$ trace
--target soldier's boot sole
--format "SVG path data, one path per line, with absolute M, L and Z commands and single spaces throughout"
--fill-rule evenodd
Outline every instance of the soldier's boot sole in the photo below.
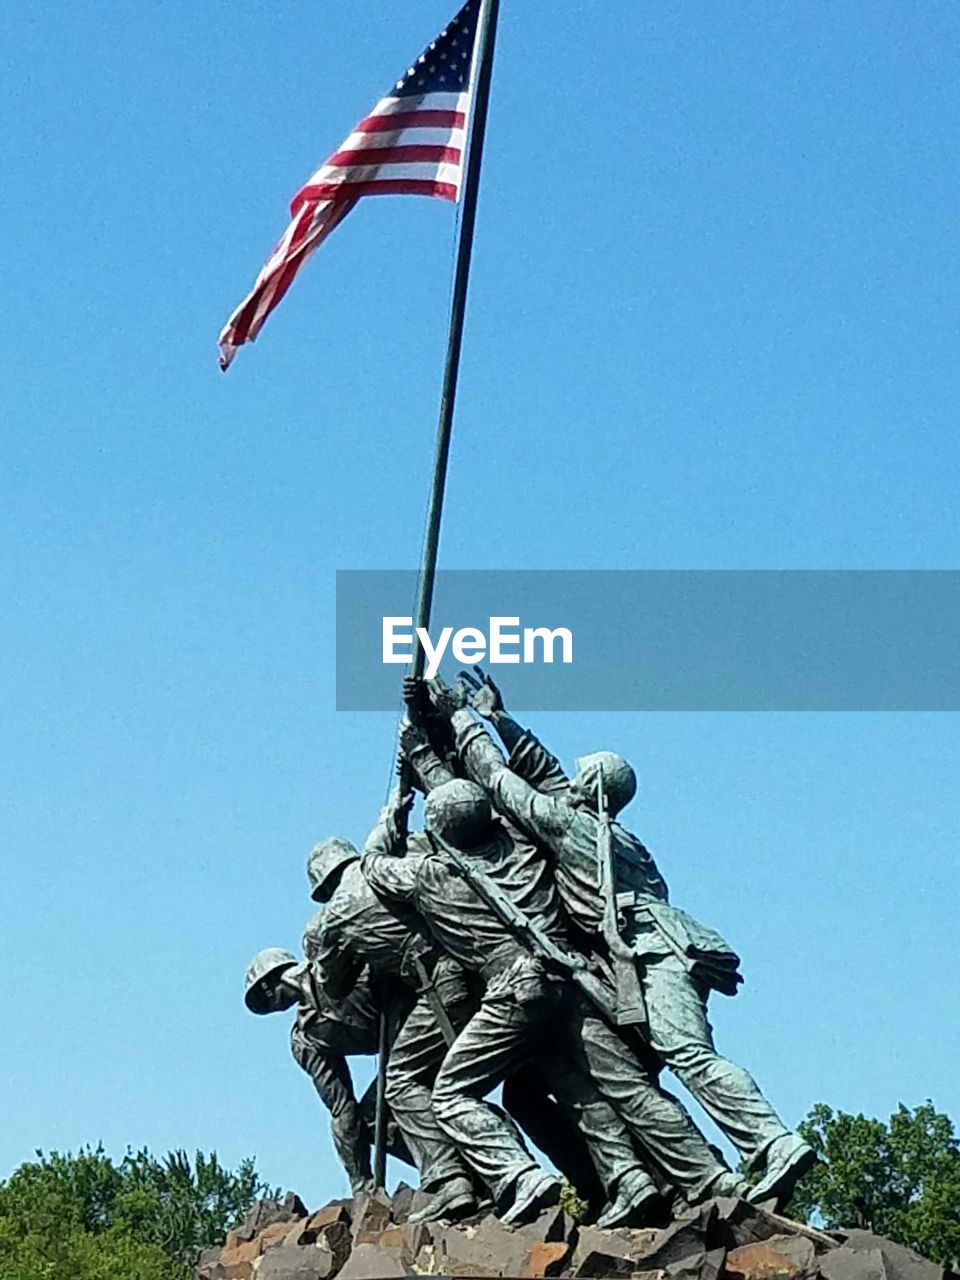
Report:
M 557 1179 L 546 1173 L 540 1172 L 521 1175 L 513 1204 L 500 1218 L 505 1225 L 516 1225 L 532 1220 L 542 1211 L 559 1203 L 561 1192 L 561 1186 Z
M 796 1184 L 816 1163 L 817 1157 L 812 1148 L 797 1135 L 789 1135 L 775 1145 L 782 1144 L 779 1151 L 772 1149 L 764 1177 L 748 1192 L 747 1198 L 753 1205 L 775 1200 L 779 1208 L 788 1203 Z

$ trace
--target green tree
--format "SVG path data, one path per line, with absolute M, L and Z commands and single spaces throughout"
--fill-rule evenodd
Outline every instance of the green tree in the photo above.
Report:
M 812 1145 L 822 1161 L 800 1182 L 792 1201 L 792 1213 L 831 1228 L 864 1227 L 910 1247 L 948 1268 L 960 1261 L 960 1147 L 951 1120 L 929 1101 L 911 1111 L 902 1104 L 887 1122 L 833 1110 L 821 1103 L 813 1108 L 799 1130 Z
M 262 1183 L 251 1160 L 244 1161 L 235 1173 L 222 1168 L 216 1156 L 198 1152 L 193 1160 L 180 1150 L 158 1161 L 146 1151 L 128 1154 L 117 1164 L 100 1148 L 86 1148 L 75 1154 L 39 1153 L 0 1185 L 0 1280 L 122 1280 L 184 1280 L 202 1249 L 220 1241 L 228 1229 L 242 1220 L 255 1198 L 276 1193 Z
M 183 1150 L 172 1152 L 160 1162 L 143 1150 L 127 1156 L 122 1165 L 123 1185 L 116 1204 L 117 1218 L 139 1239 L 159 1244 L 170 1257 L 192 1265 L 203 1249 L 221 1240 L 228 1229 L 242 1221 L 254 1200 L 267 1196 L 279 1196 L 279 1190 L 269 1188 L 260 1180 L 252 1159 L 244 1160 L 235 1173 L 224 1169 L 214 1153 L 208 1157 L 198 1151 L 193 1162 Z

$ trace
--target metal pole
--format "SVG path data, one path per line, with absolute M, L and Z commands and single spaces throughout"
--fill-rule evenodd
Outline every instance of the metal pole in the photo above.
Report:
M 375 1187 L 386 1188 L 386 1169 L 387 1107 L 385 1094 L 386 1088 L 386 1064 L 388 1059 L 390 1046 L 390 1025 L 391 1021 L 388 1010 L 384 1008 L 380 1012 L 378 1050 L 378 1066 L 376 1098 L 374 1159 L 373 1171 Z
M 427 629 L 430 621 L 451 436 L 459 374 L 466 304 L 476 221 L 480 176 L 484 148 L 500 0 L 485 0 L 478 37 L 477 72 L 470 145 L 463 195 L 463 207 L 441 403 L 435 451 L 434 467 L 416 615 L 416 626 Z M 418 644 L 412 673 L 422 677 L 425 663 L 424 649 Z
M 432 607 L 444 497 L 461 356 L 466 305 L 476 221 L 480 178 L 488 114 L 500 0 L 484 0 L 478 33 L 475 89 L 468 159 L 463 190 L 463 204 L 440 410 L 435 449 L 434 465 L 416 611 L 416 627 L 428 629 Z M 377 1186 L 383 1186 L 385 1181 L 387 1112 L 385 1099 L 386 1071 L 389 1051 L 388 1016 L 381 1011 L 374 1152 L 374 1175 Z M 424 676 L 425 651 L 418 641 L 411 673 L 418 677 Z M 409 780 L 401 776 L 401 789 L 408 790 Z

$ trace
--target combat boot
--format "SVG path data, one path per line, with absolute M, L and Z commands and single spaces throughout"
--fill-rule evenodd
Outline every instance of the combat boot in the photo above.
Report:
M 737 1174 L 729 1170 L 724 1170 L 713 1179 L 697 1202 L 707 1199 L 717 1197 L 747 1198 L 748 1184 L 746 1180 Z
M 468 1178 L 460 1176 L 451 1179 L 436 1192 L 427 1204 L 410 1215 L 408 1219 L 409 1223 L 417 1223 L 438 1221 L 442 1219 L 452 1221 L 470 1216 L 476 1212 L 477 1204 L 472 1186 Z
M 746 1198 L 752 1203 L 759 1204 L 769 1200 L 776 1200 L 778 1208 L 788 1202 L 798 1180 L 816 1164 L 816 1153 L 799 1135 L 788 1133 L 775 1140 L 768 1149 L 764 1176 L 750 1190 Z
M 630 1227 L 641 1227 L 649 1223 L 660 1201 L 660 1195 L 653 1181 L 640 1169 L 629 1171 L 618 1180 L 616 1196 L 599 1217 L 596 1224 L 599 1228 Z
M 561 1192 L 561 1185 L 557 1179 L 540 1169 L 530 1169 L 519 1175 L 516 1185 L 514 1200 L 510 1208 L 501 1215 L 501 1221 L 508 1225 L 515 1225 L 532 1220 L 542 1211 L 559 1203 Z

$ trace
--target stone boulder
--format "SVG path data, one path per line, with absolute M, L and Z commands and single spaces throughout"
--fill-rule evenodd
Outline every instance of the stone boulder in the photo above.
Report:
M 410 1224 L 409 1215 L 424 1199 L 421 1192 L 401 1186 L 393 1198 L 380 1191 L 361 1194 L 349 1201 L 333 1201 L 310 1214 L 296 1196 L 255 1204 L 243 1225 L 229 1232 L 223 1249 L 205 1251 L 196 1270 L 197 1280 L 398 1280 L 402 1277 L 432 1276 L 482 1280 L 558 1280 L 886 1280 L 946 1280 L 944 1270 L 913 1251 L 865 1231 L 825 1233 L 739 1199 L 718 1198 L 691 1209 L 661 1228 L 604 1230 L 575 1224 L 559 1207 L 545 1212 L 533 1223 L 510 1228 L 489 1213 L 461 1223 Z

